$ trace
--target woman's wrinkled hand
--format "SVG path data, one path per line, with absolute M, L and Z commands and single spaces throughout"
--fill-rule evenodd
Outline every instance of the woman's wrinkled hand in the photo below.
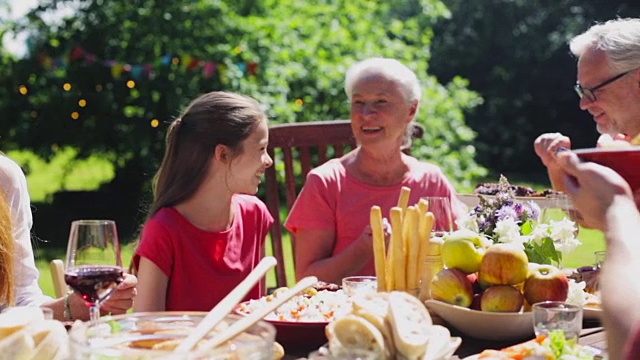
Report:
M 136 286 L 138 281 L 136 276 L 125 273 L 123 281 L 119 284 L 114 292 L 100 307 L 102 313 L 121 314 L 126 313 L 133 305 L 134 299 L 137 294 Z

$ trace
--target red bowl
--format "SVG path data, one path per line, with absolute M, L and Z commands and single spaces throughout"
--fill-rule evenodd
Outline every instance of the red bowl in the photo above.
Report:
M 280 321 L 264 319 L 264 321 L 273 325 L 276 330 L 276 336 L 275 340 L 285 349 L 285 353 L 293 353 L 309 352 L 317 349 L 328 342 L 325 332 L 325 328 L 329 322 L 304 322 Z M 240 310 L 240 304 L 234 311 L 235 314 L 246 316 L 248 314 Z
M 611 168 L 623 177 L 628 183 L 633 191 L 640 188 L 640 147 L 632 147 L 630 148 L 611 149 L 603 148 L 590 148 L 573 150 L 581 159 L 593 162 Z

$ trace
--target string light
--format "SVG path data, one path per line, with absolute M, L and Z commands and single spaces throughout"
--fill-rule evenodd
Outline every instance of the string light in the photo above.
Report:
M 295 103 L 298 106 L 302 106 L 304 102 L 303 101 L 302 99 L 297 99 L 296 98 Z
M 62 85 L 64 91 L 69 91 L 73 88 L 72 87 L 70 83 L 64 83 L 63 86 Z
M 28 89 L 25 85 L 21 85 L 19 88 L 19 91 L 21 95 L 27 95 L 28 93 Z
M 135 81 L 131 80 L 127 81 L 126 85 L 129 89 L 133 89 L 136 85 Z
M 78 102 L 78 104 L 79 106 L 84 108 L 86 106 L 87 102 L 85 99 L 80 99 Z
M 181 60 L 177 57 L 173 57 L 172 60 L 172 64 L 177 65 L 180 61 Z
M 97 84 L 95 87 L 96 92 L 101 92 L 103 90 L 103 86 L 101 84 Z
M 156 128 L 159 126 L 159 120 L 158 120 L 154 118 L 155 119 L 152 119 L 150 123 L 151 127 Z
M 71 113 L 71 117 L 73 120 L 77 120 L 79 117 L 79 113 L 77 112 L 73 112 Z

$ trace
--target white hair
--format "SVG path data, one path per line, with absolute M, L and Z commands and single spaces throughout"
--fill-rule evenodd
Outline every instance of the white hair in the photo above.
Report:
M 569 44 L 571 52 L 579 58 L 586 51 L 592 48 L 603 51 L 609 59 L 613 70 L 621 72 L 628 71 L 640 67 L 640 19 L 636 18 L 621 18 L 594 25 L 585 32 L 571 39 Z
M 345 91 L 349 100 L 351 100 L 353 91 L 353 87 L 364 75 L 378 74 L 399 84 L 404 92 L 408 102 L 420 101 L 421 97 L 421 87 L 419 82 L 415 73 L 397 60 L 386 58 L 377 57 L 368 59 L 358 62 L 350 67 L 345 76 Z

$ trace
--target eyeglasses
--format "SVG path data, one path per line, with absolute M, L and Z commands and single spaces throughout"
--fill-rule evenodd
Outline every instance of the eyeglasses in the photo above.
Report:
M 609 84 L 621 78 L 629 73 L 634 70 L 631 70 L 624 72 L 613 77 L 593 87 L 589 88 L 584 88 L 578 81 L 574 87 L 574 89 L 580 98 L 581 99 L 586 96 L 587 99 L 591 102 L 595 102 L 597 99 L 595 93 L 596 90 L 600 89 Z

